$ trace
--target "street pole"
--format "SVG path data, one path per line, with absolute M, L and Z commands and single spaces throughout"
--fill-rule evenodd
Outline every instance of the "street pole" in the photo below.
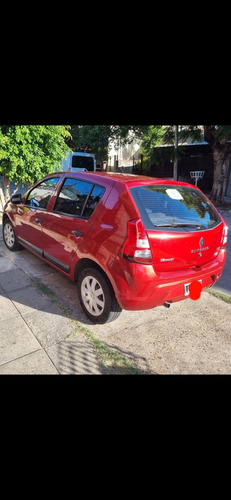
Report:
M 177 180 L 177 176 L 178 162 L 177 156 L 178 142 L 178 125 L 175 125 L 175 135 L 174 152 L 175 153 L 174 156 L 175 156 L 174 160 L 173 177 L 174 180 Z

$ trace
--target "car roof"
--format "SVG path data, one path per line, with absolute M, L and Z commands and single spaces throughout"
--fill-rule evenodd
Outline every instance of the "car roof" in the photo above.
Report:
M 138 185 L 151 184 L 169 185 L 173 185 L 192 186 L 192 184 L 184 183 L 186 182 L 181 182 L 170 179 L 159 178 L 147 176 L 131 174 L 115 172 L 84 172 L 80 171 L 76 172 L 70 171 L 63 171 L 57 173 L 64 174 L 70 177 L 87 179 L 94 182 L 100 182 L 103 178 L 106 179 L 125 184 L 129 187 L 134 187 Z

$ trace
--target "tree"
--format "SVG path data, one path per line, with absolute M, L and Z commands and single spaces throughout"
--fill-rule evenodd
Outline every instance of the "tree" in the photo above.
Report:
M 9 197 L 10 181 L 14 181 L 17 186 L 16 191 L 20 185 L 29 184 L 36 182 L 42 177 L 59 168 L 60 162 L 70 149 L 65 141 L 70 137 L 69 126 L 46 125 L 48 126 L 36 125 L 30 126 L 26 125 L 20 126 L 19 125 L 7 126 L 2 125 L 0 128 L 0 172 L 3 178 L 4 192 L 0 189 L 1 200 L 3 205 Z

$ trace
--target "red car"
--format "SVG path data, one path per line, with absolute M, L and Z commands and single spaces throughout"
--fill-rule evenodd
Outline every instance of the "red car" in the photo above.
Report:
M 170 180 L 114 173 L 62 172 L 45 177 L 23 196 L 15 194 L 5 206 L 3 218 L 3 238 L 8 249 L 13 251 L 24 247 L 32 252 L 77 283 L 79 299 L 85 313 L 94 323 L 104 323 L 117 318 L 122 309 L 133 310 L 143 310 L 173 303 L 193 296 L 190 286 L 196 283 L 200 291 L 212 286 L 220 277 L 225 263 L 225 247 L 227 243 L 227 227 L 222 217 L 206 196 L 196 187 L 190 184 Z

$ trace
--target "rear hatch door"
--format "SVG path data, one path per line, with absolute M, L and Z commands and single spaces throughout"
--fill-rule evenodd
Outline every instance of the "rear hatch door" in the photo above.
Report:
M 205 195 L 197 188 L 189 185 L 177 184 L 158 185 L 154 184 L 152 185 L 144 185 L 131 188 L 131 192 L 148 234 L 154 262 L 154 267 L 156 271 L 170 271 L 204 265 L 215 258 L 215 254 L 221 243 L 223 228 L 223 223 L 218 213 Z

